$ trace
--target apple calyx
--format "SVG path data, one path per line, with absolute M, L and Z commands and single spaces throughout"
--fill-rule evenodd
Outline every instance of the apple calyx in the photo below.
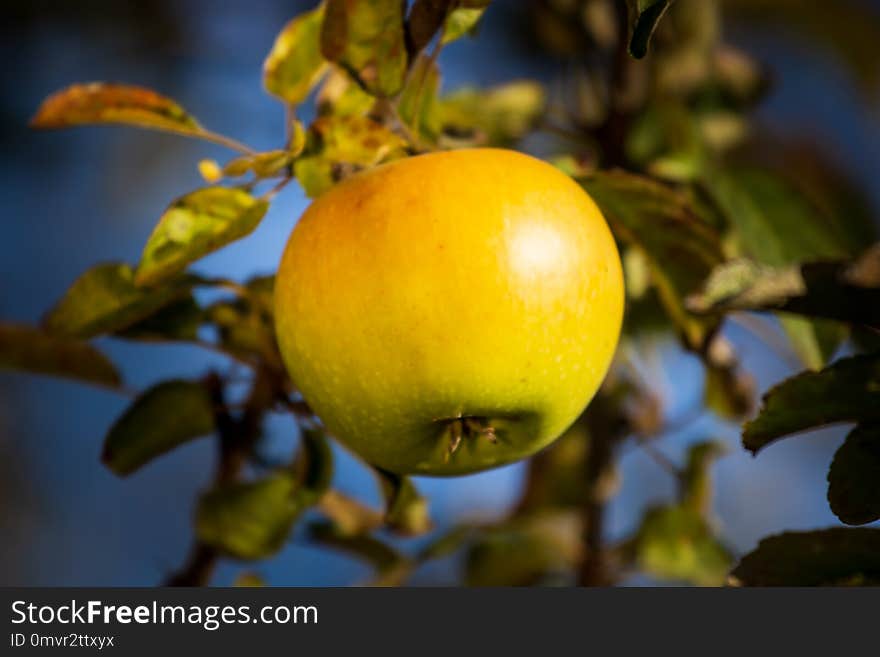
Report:
M 453 418 L 448 418 L 440 420 L 445 426 L 443 433 L 448 439 L 448 447 L 445 457 L 446 463 L 460 446 L 463 440 L 485 439 L 492 444 L 497 444 L 498 441 L 495 428 L 488 417 L 480 416 L 460 416 Z

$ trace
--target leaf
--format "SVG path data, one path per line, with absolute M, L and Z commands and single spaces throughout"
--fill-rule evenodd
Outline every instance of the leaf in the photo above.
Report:
M 334 490 L 329 490 L 321 498 L 319 504 L 320 509 L 332 522 L 337 532 L 347 536 L 358 534 L 368 533 L 384 525 L 384 513 L 367 506 L 352 498 Z
M 784 381 L 771 389 L 764 395 L 762 408 L 756 418 L 744 426 L 743 441 L 745 448 L 755 453 L 777 439 L 793 433 L 834 423 L 845 422 L 869 422 L 880 421 L 880 354 L 842 358 L 819 372 L 806 371 Z
M 679 329 L 690 348 L 700 350 L 717 325 L 716 320 L 696 317 L 685 309 L 684 297 L 699 288 L 714 268 L 723 261 L 720 238 L 715 229 L 699 218 L 685 199 L 666 187 L 649 179 L 620 171 L 599 173 L 581 183 L 599 206 L 618 238 L 640 248 L 647 257 L 660 298 L 666 311 Z
M 320 117 L 310 125 L 305 152 L 295 163 L 294 172 L 307 195 L 313 198 L 318 196 L 347 176 L 359 171 L 402 156 L 405 152 L 406 141 L 384 126 L 366 117 L 350 115 Z
M 319 522 L 309 525 L 309 534 L 311 539 L 328 546 L 341 550 L 369 563 L 380 573 L 386 572 L 402 563 L 404 559 L 402 555 L 388 545 L 376 538 L 362 534 L 354 535 L 342 533 L 332 524 Z
M 205 312 L 196 302 L 194 298 L 190 295 L 163 307 L 154 314 L 115 334 L 119 337 L 132 340 L 151 341 L 195 341 L 198 337 L 198 331 L 205 318 Z
M 805 532 L 788 532 L 762 539 L 755 550 L 743 557 L 731 574 L 731 582 L 736 585 L 753 586 L 813 586 L 880 585 L 880 528 L 837 528 Z
M 375 99 L 363 90 L 344 70 L 334 67 L 317 93 L 316 104 L 318 116 L 335 116 L 340 117 L 366 114 L 375 103 Z
M 407 69 L 407 54 L 404 31 L 404 15 L 405 3 L 395 0 L 327 0 L 321 35 L 321 49 L 324 57 L 342 66 L 372 95 L 380 97 L 392 97 L 402 89 Z
M 317 430 L 303 429 L 301 436 L 301 451 L 297 459 L 296 465 L 303 498 L 308 500 L 310 505 L 315 503 L 328 491 L 333 475 L 334 462 L 331 448 L 325 434 Z
M 211 433 L 214 429 L 214 415 L 212 401 L 205 387 L 198 382 L 175 380 L 158 384 L 140 395 L 111 428 L 106 438 L 101 459 L 114 473 L 123 476 L 131 473 L 158 456 L 186 442 Z
M 569 511 L 554 511 L 519 518 L 485 530 L 470 547 L 465 557 L 465 580 L 468 586 L 528 586 L 562 582 L 578 563 L 581 553 L 579 514 Z
M 121 378 L 115 367 L 109 359 L 89 344 L 72 338 L 54 335 L 33 327 L 1 322 L 0 327 L 0 369 L 15 370 L 62 377 L 113 387 L 120 386 Z
M 719 441 L 703 441 L 694 444 L 689 448 L 685 467 L 682 473 L 682 494 L 681 505 L 685 508 L 698 514 L 704 518 L 708 518 L 711 512 L 712 498 L 712 485 L 710 469 L 713 462 L 728 452 L 725 444 Z
M 844 443 L 835 454 L 828 475 L 828 499 L 832 510 L 842 522 L 852 525 L 865 524 L 880 519 L 880 423 L 857 426 L 847 437 Z
M 243 559 L 260 559 L 275 553 L 283 547 L 296 519 L 308 505 L 309 496 L 299 489 L 291 473 L 279 472 L 262 479 L 251 482 L 239 482 L 223 485 L 208 492 L 200 499 L 196 514 L 196 532 L 199 539 L 232 557 Z
M 448 44 L 468 34 L 472 34 L 489 5 L 491 0 L 466 0 L 449 13 L 445 21 L 441 38 L 441 44 Z
M 428 510 L 427 500 L 418 493 L 410 478 L 376 469 L 386 502 L 386 511 L 385 518 L 388 525 L 399 532 L 409 535 L 416 535 L 424 533 L 430 530 L 432 526 Z
M 52 129 L 84 125 L 112 123 L 129 125 L 187 135 L 199 136 L 204 132 L 198 122 L 174 101 L 151 90 L 135 86 L 95 82 L 87 84 L 74 84 L 48 97 L 40 106 L 30 124 L 33 128 Z
M 634 545 L 637 563 L 642 570 L 658 579 L 689 582 L 702 586 L 716 586 L 723 583 L 732 562 L 732 555 L 715 537 L 708 523 L 700 513 L 688 508 L 676 506 L 650 508 L 645 514 Z
M 277 36 L 272 48 L 264 63 L 264 86 L 269 93 L 292 105 L 297 105 L 305 101 L 311 90 L 315 86 L 326 71 L 328 66 L 321 53 L 321 32 L 324 15 L 324 4 L 314 10 L 304 13 L 290 21 Z
M 463 88 L 441 98 L 437 105 L 438 120 L 445 134 L 456 139 L 470 140 L 474 143 L 503 146 L 512 144 L 531 130 L 543 114 L 546 100 L 543 88 L 538 82 L 520 80 L 488 89 Z
M 769 267 L 744 259 L 731 261 L 715 269 L 701 291 L 687 299 L 687 307 L 694 312 L 727 312 L 735 310 L 776 310 L 813 317 L 825 318 L 880 327 L 880 245 L 876 245 L 854 262 L 816 262 L 781 268 Z
M 248 234 L 254 230 L 268 209 L 268 201 L 254 197 L 242 190 L 222 187 L 209 187 L 195 191 L 176 200 L 162 216 L 147 242 L 135 276 L 136 285 L 153 285 L 165 281 L 186 268 L 188 264 Z
M 411 55 L 416 55 L 427 46 L 444 23 L 448 15 L 457 4 L 457 0 L 414 0 L 406 23 L 409 49 Z
M 94 266 L 76 279 L 64 296 L 49 312 L 43 322 L 48 331 L 62 335 L 87 338 L 124 329 L 151 315 L 164 307 L 188 294 L 193 282 L 187 278 L 181 278 L 159 288 L 140 288 L 136 286 L 134 273 L 129 265 L 122 263 L 107 263 Z
M 706 179 L 706 187 L 716 203 L 731 223 L 743 253 L 766 265 L 782 267 L 815 260 L 841 260 L 849 256 L 846 240 L 833 222 L 829 221 L 787 182 L 769 172 L 758 169 L 731 169 L 710 174 Z M 807 365 L 815 369 L 821 367 L 843 338 L 843 332 L 832 325 L 812 322 L 798 318 L 785 318 L 783 324 L 796 350 Z
M 437 100 L 440 84 L 439 70 L 435 61 L 422 53 L 414 63 L 406 84 L 398 100 L 398 113 L 404 123 L 419 136 L 424 136 L 432 140 L 437 136 L 440 128 L 436 110 Z
M 632 57 L 639 59 L 643 58 L 647 53 L 650 40 L 659 22 L 671 4 L 673 0 L 627 0 L 631 17 L 632 29 L 629 45 L 629 51 Z
M 270 178 L 281 174 L 293 161 L 297 153 L 285 150 L 274 150 L 250 155 L 246 155 L 236 158 L 225 165 L 222 170 L 223 176 L 238 177 L 252 173 L 258 178 Z

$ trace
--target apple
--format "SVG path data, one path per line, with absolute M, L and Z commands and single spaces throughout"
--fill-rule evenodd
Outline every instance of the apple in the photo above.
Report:
M 557 438 L 572 424 L 596 392 L 611 362 L 620 332 L 624 301 L 622 270 L 614 239 L 598 208 L 580 186 L 553 166 L 524 154 L 500 149 L 474 149 L 431 153 L 392 162 L 348 178 L 314 201 L 297 223 L 286 246 L 275 283 L 275 315 L 279 346 L 292 380 L 332 434 L 369 463 L 398 474 L 457 475 L 499 466 L 531 455 Z

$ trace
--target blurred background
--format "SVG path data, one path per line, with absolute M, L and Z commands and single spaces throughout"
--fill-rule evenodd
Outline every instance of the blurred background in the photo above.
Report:
M 283 135 L 283 109 L 261 89 L 261 63 L 283 23 L 313 3 L 287 0 L 169 0 L 53 2 L 43 0 L 4 6 L 2 25 L 2 150 L 0 189 L 3 228 L 0 239 L 0 318 L 35 323 L 78 274 L 99 260 L 137 261 L 146 239 L 169 200 L 201 185 L 195 164 L 201 158 L 225 159 L 228 153 L 212 145 L 173 136 L 113 127 L 36 134 L 26 124 L 44 96 L 73 82 L 99 80 L 126 82 L 150 87 L 179 101 L 207 126 L 262 150 L 277 147 Z M 115 393 L 48 378 L 2 373 L 0 381 L 0 585 L 154 585 L 181 563 L 191 540 L 191 516 L 197 491 L 206 485 L 215 455 L 210 440 L 194 441 L 122 481 L 98 462 L 103 435 L 129 401 Z M 773 85 L 756 118 L 784 135 L 823 147 L 866 192 L 873 207 L 880 205 L 880 109 L 878 105 L 876 48 L 867 49 L 874 62 L 863 63 L 865 39 L 856 34 L 880 26 L 880 2 L 855 3 L 877 22 L 856 26 L 813 26 L 824 36 L 811 40 L 808 29 L 788 30 L 784 22 L 736 20 L 725 24 L 726 40 L 757 56 L 772 72 Z M 825 472 L 843 434 L 841 430 L 816 431 L 804 440 L 782 441 L 754 460 L 740 447 L 738 428 L 704 415 L 690 419 L 658 445 L 677 461 L 692 441 L 718 437 L 731 447 L 716 467 L 715 511 L 723 536 L 738 555 L 750 550 L 762 536 L 787 529 L 810 529 L 838 524 L 825 499 Z M 564 55 L 537 48 L 531 2 L 495 0 L 476 39 L 465 39 L 441 53 L 445 90 L 469 83 L 487 85 L 521 77 L 547 79 Z M 523 463 L 467 478 L 417 480 L 440 528 L 461 519 L 488 519 L 500 516 L 518 499 L 524 472 Z M 198 271 L 239 278 L 274 271 L 286 238 L 307 201 L 298 188 L 291 184 L 253 235 L 199 262 Z M 271 585 L 342 585 L 357 582 L 367 574 L 366 566 L 306 541 L 297 533 L 281 554 L 256 568 Z M 120 366 L 129 385 L 139 389 L 170 376 L 192 376 L 224 363 L 222 357 L 184 346 L 146 345 L 104 339 L 100 344 Z M 645 506 L 673 496 L 673 482 L 643 451 L 628 443 L 623 448 L 620 491 L 611 504 L 607 530 L 610 541 L 631 531 Z M 671 425 L 700 402 L 702 369 L 695 360 L 661 344 L 647 364 Z M 734 324 L 726 329 L 761 390 L 799 368 L 790 355 L 770 348 Z M 378 506 L 380 498 L 373 476 L 340 449 L 335 487 Z M 271 421 L 268 451 L 290 452 L 296 438 L 292 420 L 279 416 Z M 455 561 L 431 563 L 416 574 L 414 584 L 454 583 Z M 229 585 L 242 567 L 225 560 L 214 582 Z

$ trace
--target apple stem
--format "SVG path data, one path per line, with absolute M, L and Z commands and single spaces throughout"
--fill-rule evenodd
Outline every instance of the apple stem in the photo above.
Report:
M 498 440 L 495 428 L 488 417 L 478 416 L 461 416 L 439 420 L 445 424 L 444 434 L 448 437 L 448 447 L 445 457 L 446 463 L 460 446 L 464 439 L 475 439 L 484 438 L 492 444 L 497 444 Z

